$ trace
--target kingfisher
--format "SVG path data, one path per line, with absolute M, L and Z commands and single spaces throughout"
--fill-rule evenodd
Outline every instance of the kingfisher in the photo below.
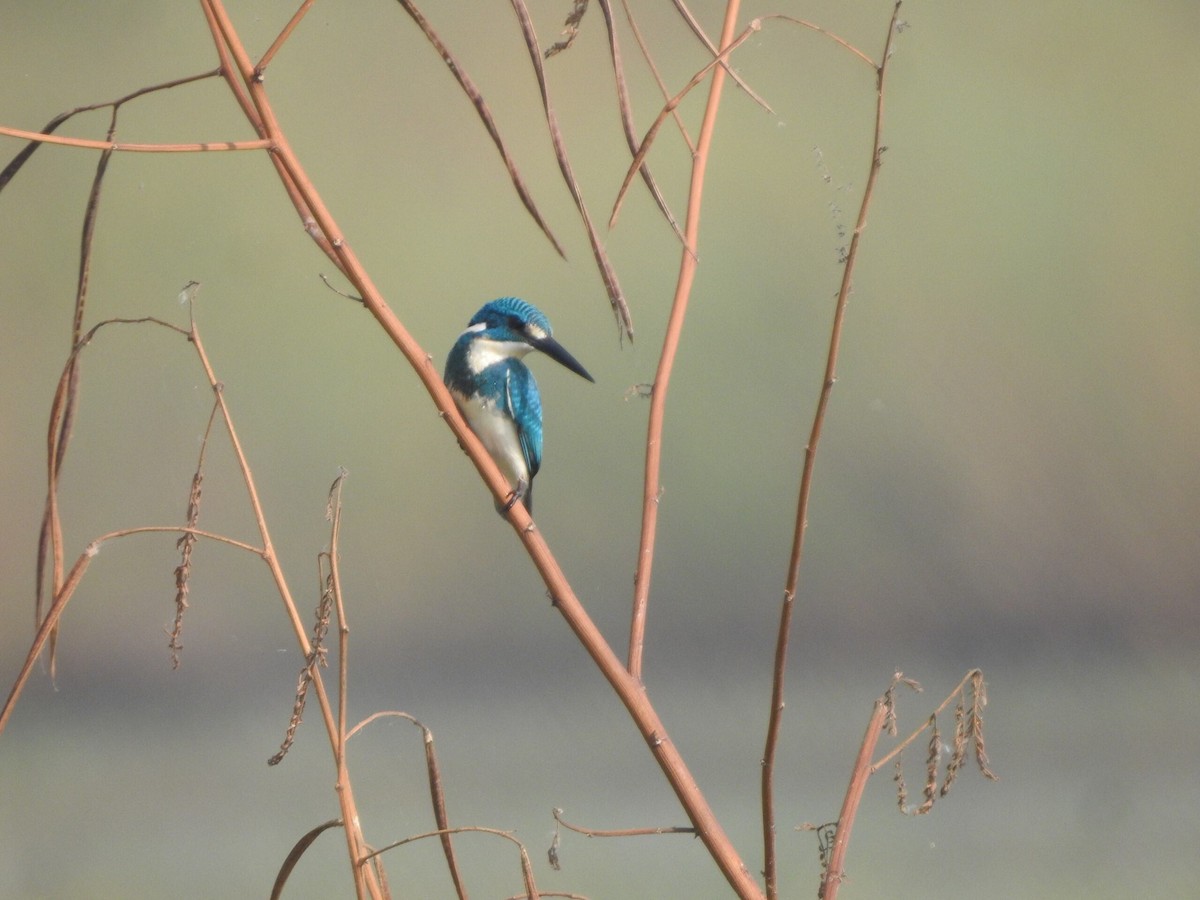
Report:
M 550 320 L 535 306 L 516 297 L 504 297 L 485 304 L 471 319 L 450 350 L 443 378 L 466 422 L 483 444 L 513 489 L 505 504 L 497 503 L 497 510 L 503 515 L 520 499 L 532 514 L 532 482 L 542 465 L 543 429 L 540 395 L 533 375 L 522 359 L 536 349 L 592 383 L 594 379 L 584 368 L 552 335 Z

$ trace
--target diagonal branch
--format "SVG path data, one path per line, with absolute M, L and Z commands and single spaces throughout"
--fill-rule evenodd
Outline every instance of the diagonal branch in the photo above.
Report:
M 411 0 L 397 0 L 421 30 L 447 66 L 472 104 L 498 151 L 509 175 L 510 180 L 526 210 L 552 245 L 561 258 L 566 258 L 565 252 L 539 211 L 501 135 L 482 93 L 422 13 Z
M 719 67 L 729 56 L 736 49 L 761 28 L 761 19 L 754 19 L 736 39 L 731 39 L 715 59 L 696 72 L 682 90 L 672 97 L 662 108 L 637 148 L 632 162 L 616 195 L 609 221 L 609 228 L 615 227 L 619 213 L 635 174 L 640 170 L 660 128 L 688 94 L 704 80 L 712 70 L 717 69 L 721 75 L 723 80 L 725 69 Z M 689 249 L 694 253 L 694 248 L 689 245 Z
M 539 86 L 546 121 L 552 144 L 563 178 L 576 205 L 592 248 L 594 258 L 606 290 L 622 336 L 633 340 L 633 325 L 628 303 L 619 285 L 617 277 L 582 197 L 582 192 L 570 166 L 565 144 L 555 113 L 550 101 L 541 52 L 528 10 L 523 0 L 510 0 L 519 22 Z
M 624 704 L 714 860 L 739 897 L 761 898 L 761 891 L 708 804 L 639 681 L 630 675 L 588 614 L 522 503 L 513 505 L 506 517 L 538 570 L 558 610 Z M 340 268 L 354 286 L 365 305 L 410 363 L 441 415 L 497 500 L 502 502 L 511 488 L 474 432 L 467 427 L 431 358 L 392 312 L 312 184 L 277 121 L 262 82 L 255 80 L 243 48 L 220 0 L 204 0 L 219 36 L 244 74 L 246 89 L 265 132 L 275 143 L 273 155 L 314 216 L 315 225 L 328 240 Z M 331 741 L 336 731 L 320 679 L 314 677 Z M 291 603 L 287 604 L 300 645 L 308 648 L 303 626 Z M 283 588 L 282 571 L 272 568 Z M 360 873 L 355 866 L 356 885 Z
M 255 68 L 237 37 L 219 0 L 201 0 L 201 6 L 220 61 L 220 72 L 250 125 L 261 138 L 268 138 L 266 127 L 250 96 L 248 84 L 261 84 L 262 76 Z M 316 225 L 316 219 L 306 204 L 301 192 L 289 175 L 276 154 L 272 153 L 270 158 L 306 232 L 324 254 L 340 269 L 341 264 L 327 237 Z
M 278 52 L 313 6 L 315 0 L 303 0 L 300 6 L 259 60 L 255 67 L 260 77 Z
M 680 15 L 694 34 L 714 57 L 719 57 L 719 51 L 682 0 L 672 0 L 673 4 Z M 756 92 L 752 90 L 736 72 L 730 68 L 726 58 L 719 63 L 725 71 L 743 91 L 768 113 L 774 113 L 773 109 Z
M 637 155 L 639 148 L 627 85 L 612 13 L 611 0 L 599 0 L 604 15 L 609 41 L 610 54 L 616 83 L 618 105 L 622 127 L 630 153 Z M 660 211 L 680 240 L 686 244 L 684 236 L 657 183 L 651 174 L 648 164 L 644 162 L 639 168 L 642 179 Z
M 659 130 L 668 116 L 675 114 L 675 110 L 692 89 L 702 82 L 714 67 L 724 65 L 732 53 L 754 34 L 761 30 L 764 24 L 771 21 L 783 21 L 821 33 L 849 51 L 875 69 L 876 65 L 871 59 L 844 39 L 811 22 L 780 14 L 772 14 L 756 18 L 750 21 L 742 33 L 721 49 L 715 58 L 696 73 L 680 92 L 669 99 L 661 110 L 640 144 L 616 197 L 609 221 L 609 228 L 615 227 L 620 210 L 634 175 L 642 165 Z
M 671 95 L 661 74 L 656 64 L 634 16 L 628 0 L 622 0 L 622 5 L 631 31 L 638 45 L 642 55 L 658 87 L 664 101 L 670 100 Z M 691 152 L 695 153 L 695 145 L 677 111 L 672 112 L 681 136 Z

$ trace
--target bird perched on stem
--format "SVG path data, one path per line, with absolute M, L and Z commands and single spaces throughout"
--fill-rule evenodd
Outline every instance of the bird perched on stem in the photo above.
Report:
M 498 512 L 505 513 L 519 500 L 523 500 L 527 510 L 532 512 L 532 482 L 541 467 L 543 443 L 542 412 L 539 392 L 534 377 L 522 360 L 532 350 L 538 350 L 594 384 L 594 380 L 581 364 L 553 338 L 551 324 L 545 315 L 533 305 L 511 296 L 486 303 L 472 318 L 449 352 L 443 379 L 466 422 L 483 444 L 513 489 L 505 504 L 497 504 Z

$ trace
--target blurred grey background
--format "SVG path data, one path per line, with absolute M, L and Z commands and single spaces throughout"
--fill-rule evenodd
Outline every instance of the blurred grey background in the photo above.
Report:
M 1200 881 L 1198 528 L 1200 397 L 1198 7 L 1194 2 L 966 4 L 909 0 L 890 76 L 885 161 L 862 252 L 813 496 L 777 784 L 783 894 L 814 897 L 819 870 L 815 837 L 792 826 L 833 820 L 872 702 L 899 669 L 927 688 L 901 700 L 901 729 L 914 729 L 971 666 L 989 682 L 988 747 L 999 784 L 970 771 L 927 818 L 901 818 L 886 774 L 870 785 L 850 850 L 844 897 L 1193 897 Z M 676 802 L 620 707 L 547 600 L 539 580 L 407 365 L 366 313 L 320 284 L 333 269 L 304 234 L 263 154 L 117 155 L 104 185 L 88 318 L 153 315 L 184 324 L 179 288 L 199 280 L 198 323 L 240 429 L 292 587 L 306 616 L 317 602 L 316 553 L 329 544 L 324 499 L 339 466 L 348 469 L 341 551 L 351 630 L 351 721 L 378 709 L 405 709 L 435 731 L 453 821 L 515 830 L 534 856 L 540 887 L 599 898 L 728 896 L 699 843 L 679 836 L 603 842 L 565 835 L 559 873 L 544 863 L 556 805 L 572 820 L 601 828 L 684 824 Z M 638 184 L 607 244 L 633 309 L 637 340 L 623 347 L 548 143 L 535 83 L 509 6 L 428 1 L 421 6 L 483 90 L 537 200 L 571 257 L 560 261 L 523 212 L 469 103 L 397 3 L 317 4 L 269 70 L 266 85 L 294 148 L 378 286 L 437 364 L 479 304 L 508 293 L 537 302 L 597 385 L 535 358 L 547 412 L 546 462 L 538 483 L 538 523 L 589 610 L 623 654 L 634 564 L 647 407 L 630 388 L 652 380 L 680 251 Z M 752 870 L 761 866 L 757 795 L 773 645 L 802 456 L 821 376 L 845 230 L 852 228 L 869 156 L 874 80 L 869 68 L 817 34 L 774 21 L 738 51 L 736 68 L 775 108 L 771 115 L 728 87 L 709 169 L 696 284 L 667 412 L 659 547 L 648 633 L 646 680 L 672 734 Z M 264 896 L 294 840 L 337 812 L 330 753 L 314 706 L 282 766 L 265 766 L 284 734 L 301 660 L 262 563 L 220 545 L 197 546 L 181 671 L 171 672 L 164 630 L 173 616 L 173 536 L 106 543 L 65 616 L 57 683 L 35 676 L 0 743 L 0 897 Z M 0 354 L 2 679 L 7 691 L 29 644 L 48 405 L 66 355 L 82 213 L 96 154 L 46 146 L 0 197 Z M 112 528 L 181 522 L 211 397 L 189 346 L 163 329 L 107 330 L 85 354 L 81 408 L 61 487 L 69 558 Z M 197 4 L 0 3 L 0 123 L 36 131 L 56 113 L 216 65 Z M 593 216 L 603 222 L 626 166 L 599 8 L 591 9 L 576 47 L 548 63 L 553 101 Z M 431 827 L 417 730 L 383 722 L 352 742 L 351 766 L 369 840 L 379 845 Z M 178 142 L 252 137 L 223 86 L 214 79 L 126 106 L 119 139 Z M 227 443 L 210 449 L 201 526 L 250 541 L 254 529 Z M 878 55 L 891 5 L 826 1 L 784 8 L 748 4 L 743 17 L 782 10 L 817 22 Z M 665 3 L 637 11 L 668 83 L 681 86 L 706 57 Z M 505 897 L 521 890 L 510 845 L 468 836 L 458 846 L 475 897 Z M 287 897 L 351 896 L 341 836 L 327 834 L 298 867 Z M 438 847 L 428 842 L 388 856 L 396 896 L 450 897 Z M 296 4 L 246 1 L 227 4 L 252 53 L 266 48 Z M 669 127 L 650 160 L 678 216 L 684 212 L 689 155 Z M 623 20 L 621 36 L 640 129 L 649 127 L 659 98 Z M 542 44 L 555 40 L 569 3 L 532 4 Z M 107 112 L 68 123 L 61 133 L 103 138 Z M 696 1 L 690 7 L 716 36 L 723 5 Z M 703 92 L 681 109 L 694 135 Z M 922 779 L 917 751 L 907 773 L 914 796 Z

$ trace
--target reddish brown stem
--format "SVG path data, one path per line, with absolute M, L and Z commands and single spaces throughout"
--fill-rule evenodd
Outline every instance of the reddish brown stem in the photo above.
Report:
M 657 532 L 658 510 L 662 492 L 661 477 L 662 436 L 668 390 L 698 263 L 696 254 L 705 176 L 726 74 L 726 70 L 714 64 L 708 100 L 693 158 L 691 181 L 684 230 L 685 245 L 682 249 L 675 293 L 651 394 L 647 431 L 643 492 L 643 507 L 631 619 L 628 659 L 628 670 L 635 680 L 641 681 L 647 615 Z M 738 0 L 729 0 L 721 37 L 722 54 L 726 54 L 733 39 L 739 6 Z
M 887 710 L 883 700 L 877 700 L 875 704 L 855 762 L 839 816 L 828 862 L 818 896 L 822 900 L 835 900 L 839 886 L 844 875 L 843 862 L 851 834 L 852 827 L 869 777 L 872 771 L 870 763 L 882 729 Z
M 761 795 L 765 882 L 767 897 L 772 900 L 777 896 L 777 874 L 773 778 L 783 713 L 788 649 L 807 526 L 807 511 L 811 494 L 816 455 L 836 375 L 845 313 L 850 295 L 855 264 L 881 162 L 883 118 L 884 82 L 896 28 L 900 2 L 896 2 L 889 25 L 882 58 L 876 69 L 876 110 L 873 144 L 867 179 L 856 224 L 844 265 L 843 276 L 835 307 L 823 380 L 804 458 L 799 490 L 793 540 L 777 636 L 769 719 L 762 766 Z
M 270 141 L 262 140 L 236 141 L 217 141 L 171 144 L 153 144 L 104 141 L 67 137 L 39 132 L 32 132 L 0 125 L 0 134 L 40 143 L 49 143 L 88 149 L 128 152 L 165 153 L 186 153 L 206 151 L 237 151 L 270 149 Z

